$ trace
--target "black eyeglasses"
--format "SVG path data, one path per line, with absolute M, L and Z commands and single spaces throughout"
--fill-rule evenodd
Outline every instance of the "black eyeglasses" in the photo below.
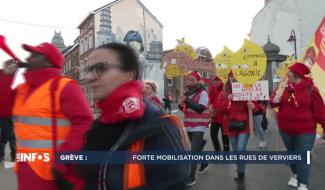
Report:
M 117 64 L 112 64 L 108 62 L 100 62 L 98 63 L 97 63 L 91 66 L 86 67 L 84 70 L 84 71 L 86 74 L 86 75 L 90 73 L 92 73 L 95 77 L 99 76 L 103 74 L 109 70 L 114 68 L 121 69 L 122 67 L 121 65 Z

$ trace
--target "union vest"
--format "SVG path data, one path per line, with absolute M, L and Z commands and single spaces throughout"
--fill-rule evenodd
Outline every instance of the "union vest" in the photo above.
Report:
M 37 153 L 37 158 L 33 161 L 27 161 L 28 164 L 33 171 L 41 178 L 45 180 L 54 180 L 54 177 L 52 173 L 52 167 L 54 162 L 52 122 L 51 114 L 52 116 L 51 97 L 51 86 L 55 78 L 46 82 L 37 89 L 28 97 L 26 97 L 30 87 L 26 82 L 18 86 L 13 110 L 14 122 L 14 127 L 17 140 L 17 153 Z M 55 111 L 57 124 L 56 131 L 56 141 L 57 143 L 56 147 L 59 147 L 65 140 L 71 128 L 71 124 L 67 117 L 62 113 L 60 99 L 62 91 L 67 84 L 71 80 L 67 78 L 60 78 L 55 93 Z M 50 159 L 46 163 L 46 156 L 47 154 Z

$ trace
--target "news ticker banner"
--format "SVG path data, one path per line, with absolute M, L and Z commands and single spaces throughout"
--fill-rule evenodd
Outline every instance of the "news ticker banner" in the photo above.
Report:
M 310 164 L 310 151 L 304 152 L 276 151 L 265 151 L 229 152 L 217 152 L 213 151 L 193 152 L 161 152 L 163 151 L 155 152 L 141 152 L 141 153 L 121 151 L 87 151 L 83 152 L 60 152 L 56 154 L 55 159 L 56 162 L 66 164 L 99 164 L 105 161 L 110 164 L 140 163 L 147 164 L 189 164 L 198 163 L 221 164 L 232 164 L 240 162 L 250 164 Z M 25 153 L 17 155 L 17 161 L 22 162 L 41 161 L 39 155 L 30 155 Z M 48 162 L 48 159 L 43 160 Z

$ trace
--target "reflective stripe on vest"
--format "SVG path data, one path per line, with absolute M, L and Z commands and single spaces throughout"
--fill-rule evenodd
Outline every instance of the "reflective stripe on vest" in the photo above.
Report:
M 185 118 L 184 121 L 187 122 L 200 122 L 203 123 L 201 122 L 205 123 L 209 123 L 210 119 L 195 118 Z
M 31 87 L 26 83 L 20 84 L 17 88 L 17 90 L 13 109 L 14 121 L 14 126 L 17 142 L 17 153 L 32 153 L 37 152 L 44 153 L 48 153 L 51 159 L 47 162 L 42 161 L 44 160 L 27 161 L 28 166 L 30 167 L 37 176 L 44 180 L 54 180 L 55 178 L 52 172 L 53 164 L 54 160 L 52 136 L 52 109 L 51 88 L 54 78 L 39 86 L 32 94 L 26 97 Z M 57 143 L 59 147 L 64 142 L 71 130 L 71 125 L 66 115 L 62 112 L 61 105 L 61 98 L 62 92 L 66 85 L 73 80 L 66 78 L 60 78 L 55 93 L 55 109 L 57 125 Z M 18 172 L 19 174 L 19 167 Z
M 207 110 L 201 113 L 198 113 L 193 110 L 189 108 L 188 107 L 184 113 L 184 126 L 187 127 L 194 127 L 201 126 L 208 127 L 210 119 L 210 116 Z M 200 99 L 200 95 L 205 91 L 202 90 L 196 94 L 192 97 L 192 101 L 197 104 L 198 104 Z
M 53 142 L 52 144 L 52 140 L 18 140 L 17 143 L 20 148 L 34 148 L 39 149 L 48 148 L 52 148 Z M 61 140 L 58 140 L 56 141 L 58 146 L 59 146 L 65 141 Z
M 50 118 L 37 117 L 29 116 L 14 116 L 13 120 L 15 121 L 13 122 L 17 122 L 25 124 L 38 125 L 42 126 L 51 127 L 52 125 L 52 119 Z M 57 125 L 63 127 L 63 126 L 70 127 L 71 123 L 69 120 L 65 119 L 61 119 L 57 118 Z
M 123 189 L 125 190 L 129 190 L 135 188 L 141 187 L 145 185 L 146 184 L 145 173 L 144 165 L 143 164 L 133 163 L 131 164 L 125 164 L 124 169 L 124 185 Z M 144 145 L 144 140 L 138 140 L 132 144 L 131 145 L 128 149 L 128 151 L 133 152 L 139 152 L 143 151 Z
M 207 110 L 206 109 L 203 113 L 199 113 L 192 111 L 190 111 L 185 114 L 184 121 L 184 125 L 187 127 L 194 127 L 201 126 L 208 127 L 210 120 L 210 116 Z

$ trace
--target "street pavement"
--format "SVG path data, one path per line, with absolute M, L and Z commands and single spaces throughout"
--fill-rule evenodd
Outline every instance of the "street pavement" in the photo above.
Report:
M 286 185 L 291 175 L 289 166 L 277 164 L 264 165 L 260 164 L 247 164 L 246 169 L 246 190 L 291 190 L 294 188 L 290 188 Z M 232 164 L 218 164 L 214 165 L 210 165 L 208 170 L 202 174 L 197 174 L 197 184 L 188 190 L 236 190 L 236 184 L 233 179 L 236 173 L 236 167 Z M 314 147 L 314 155 L 311 160 L 312 164 L 312 168 L 311 170 L 309 190 L 325 190 L 325 144 L 323 143 Z M 17 189 L 16 178 L 12 169 L 5 169 L 1 163 L 0 170 L 0 190 L 13 190 Z M 284 150 L 284 148 L 280 138 L 278 140 L 279 143 L 276 143 L 278 137 L 276 128 L 273 122 L 271 120 L 266 135 L 267 146 L 264 150 L 269 151 Z M 251 151 L 262 150 L 258 148 L 259 138 L 255 135 L 251 135 L 247 149 Z M 209 133 L 206 133 L 205 138 L 208 142 L 204 150 L 209 151 L 213 150 Z M 7 146 L 6 153 L 6 160 L 9 161 L 9 150 Z

